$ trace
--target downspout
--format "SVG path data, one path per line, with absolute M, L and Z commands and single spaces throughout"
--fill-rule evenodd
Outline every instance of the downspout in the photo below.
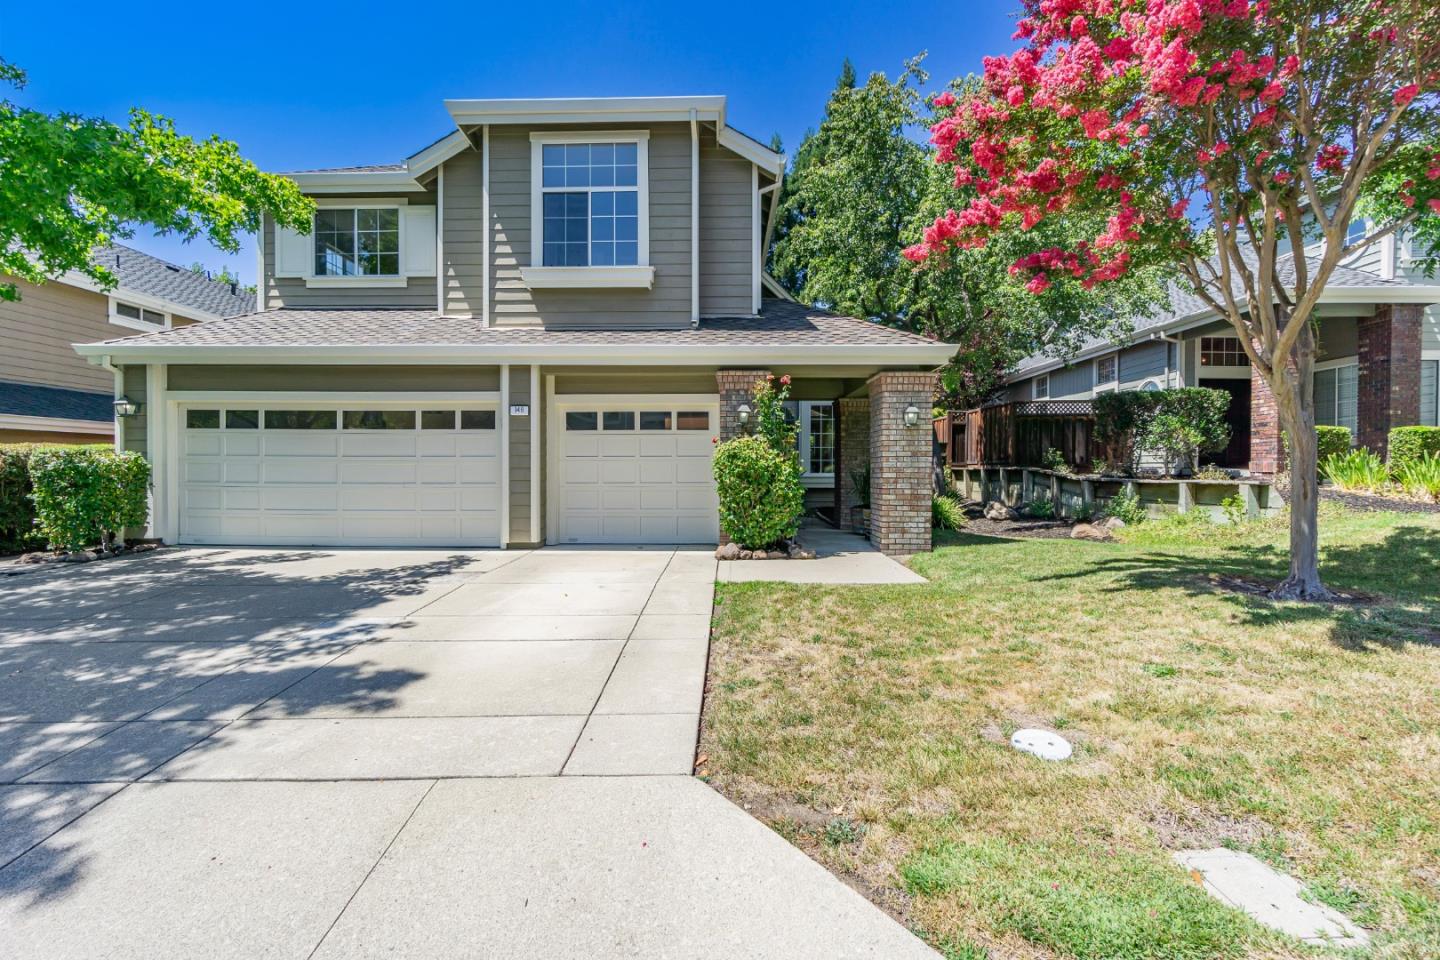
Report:
M 106 355 L 99 358 L 96 365 L 112 373 L 114 382 L 113 387 L 113 398 L 118 401 L 124 394 L 124 374 L 123 369 L 113 365 L 110 356 Z M 123 420 L 112 410 L 112 417 L 114 437 L 114 448 L 117 453 L 124 451 L 124 439 Z
M 699 215 L 699 133 L 697 111 L 693 108 L 689 111 L 692 142 L 691 188 L 691 248 L 692 260 L 691 283 L 691 328 L 698 327 L 700 315 L 700 291 Z
M 1177 365 L 1182 379 L 1183 379 L 1183 340 L 1161 333 L 1152 334 L 1152 339 L 1162 341 L 1168 344 L 1175 344 Z M 1170 353 L 1168 345 L 1166 349 L 1165 372 L 1165 385 L 1167 389 L 1171 388 L 1171 374 Z M 1183 382 L 1178 385 L 1183 386 Z

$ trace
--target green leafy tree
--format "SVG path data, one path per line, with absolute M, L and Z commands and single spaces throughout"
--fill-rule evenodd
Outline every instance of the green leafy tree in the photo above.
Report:
M 189 268 L 190 272 L 202 276 L 219 283 L 228 284 L 251 293 L 255 293 L 257 288 L 255 284 L 243 284 L 238 275 L 227 266 L 222 266 L 219 271 L 212 273 L 203 263 L 196 261 L 191 264 Z
M 283 225 L 309 233 L 314 206 L 289 179 L 263 172 L 241 156 L 237 145 L 214 136 L 201 141 L 177 133 L 172 121 L 137 108 L 131 111 L 128 125 L 68 113 L 48 114 L 0 98 L 0 273 L 36 284 L 75 269 L 108 290 L 116 281 L 112 272 L 90 258 L 93 250 L 116 239 L 133 236 L 135 225 L 146 224 L 189 240 L 202 236 L 222 251 L 238 252 L 240 234 L 257 232 L 265 212 Z M 22 89 L 27 76 L 18 68 L 0 59 L 0 83 Z M 20 294 L 14 281 L 0 283 L 0 300 L 17 300 Z

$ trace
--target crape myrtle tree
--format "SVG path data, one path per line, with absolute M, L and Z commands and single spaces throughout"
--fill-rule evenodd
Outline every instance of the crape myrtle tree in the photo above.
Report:
M 1154 301 L 1161 285 L 1141 269 L 1117 283 L 1076 296 L 1059 291 L 1033 296 L 1009 269 L 1022 244 L 1001 238 L 987 247 L 953 251 L 948 271 L 917 271 L 900 254 L 940 214 L 977 196 L 971 186 L 958 187 L 933 160 L 934 148 L 924 143 L 924 131 L 941 116 L 920 89 L 928 82 L 921 55 L 909 60 L 895 80 L 875 71 L 861 84 L 848 60 L 828 101 L 819 128 L 805 136 L 785 181 L 769 263 L 772 275 L 799 300 L 957 344 L 957 355 L 942 373 L 942 403 L 955 410 L 980 404 L 999 386 L 1007 369 L 1036 349 L 1067 352 L 1085 337 L 1109 329 L 1115 321 Z M 1076 242 L 1093 233 L 1097 225 L 1055 216 L 1039 229 L 1055 243 Z M 953 86 L 959 91 L 978 86 L 972 79 Z M 950 104 L 955 93 L 939 99 Z
M 135 225 L 143 223 L 188 240 L 203 236 L 220 249 L 234 254 L 239 248 L 239 234 L 258 232 L 262 214 L 269 212 L 278 223 L 306 233 L 310 232 L 314 206 L 289 179 L 263 172 L 241 156 L 236 144 L 214 137 L 199 141 L 178 133 L 170 120 L 135 108 L 126 125 L 68 113 L 48 114 L 0 98 L 0 273 L 38 284 L 73 269 L 93 279 L 102 289 L 114 288 L 114 273 L 92 258 L 92 251 L 116 238 L 133 237 Z M 24 72 L 0 58 L 0 84 L 22 89 L 26 79 Z M 0 301 L 20 299 L 17 283 L 0 281 Z
M 1032 292 L 1103 287 L 1147 266 L 1172 264 L 1205 302 L 1233 325 L 1256 371 L 1275 396 L 1281 425 L 1289 438 L 1291 481 L 1290 573 L 1273 594 L 1284 599 L 1327 599 L 1318 571 L 1316 445 L 1312 384 L 1315 307 L 1338 262 L 1389 234 L 1405 230 L 1416 248 L 1431 255 L 1440 244 L 1440 67 L 1440 4 L 1426 0 L 1026 0 L 1016 35 L 1025 45 L 1013 54 L 986 59 L 983 85 L 953 102 L 931 131 L 939 162 L 953 167 L 954 182 L 975 189 L 975 199 L 936 218 L 907 256 L 942 267 L 950 253 L 1035 233 L 1052 217 L 1100 216 L 1104 228 L 1070 245 L 1035 242 L 1010 267 Z M 1347 245 L 1348 225 L 1358 213 L 1376 225 L 1365 238 Z M 1319 243 L 1309 259 L 1284 255 Z

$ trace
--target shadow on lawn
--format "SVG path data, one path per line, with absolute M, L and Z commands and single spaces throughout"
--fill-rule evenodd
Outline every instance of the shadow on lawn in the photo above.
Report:
M 29 906 L 65 893 L 84 880 L 93 853 L 61 832 L 64 827 L 182 753 L 189 757 L 226 748 L 225 724 L 267 705 L 285 715 L 370 715 L 395 707 L 398 692 L 425 677 L 420 671 L 383 666 L 360 647 L 394 625 L 356 618 L 396 616 L 394 600 L 421 596 L 475 560 L 462 555 L 391 567 L 302 574 L 305 561 L 324 560 L 328 554 L 291 551 L 259 556 L 219 551 L 171 554 L 17 577 L 0 584 L 0 712 L 0 902 Z
M 1214 581 L 1219 578 L 1276 583 L 1288 573 L 1288 550 L 1272 545 L 1231 545 L 1209 555 L 1148 552 L 1098 561 L 1084 570 L 1039 577 L 1043 580 L 1072 580 L 1097 574 L 1120 575 L 1120 583 L 1110 590 L 1179 588 L 1191 595 L 1220 598 L 1240 609 L 1245 624 L 1257 626 L 1329 620 L 1333 642 L 1346 649 L 1361 651 L 1377 648 L 1398 649 L 1408 644 L 1440 645 L 1440 535 L 1426 527 L 1398 526 L 1377 543 L 1328 547 L 1322 551 L 1321 575 L 1329 587 L 1375 595 L 1380 601 L 1372 604 L 1320 604 L 1280 603 L 1234 590 Z

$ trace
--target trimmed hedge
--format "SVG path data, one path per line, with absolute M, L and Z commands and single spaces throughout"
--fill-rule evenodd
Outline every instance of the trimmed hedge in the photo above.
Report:
M 720 529 L 745 549 L 769 548 L 779 541 L 796 535 L 805 504 L 798 459 L 794 454 L 775 450 L 762 435 L 737 437 L 720 444 L 716 450 L 713 467 L 720 507 Z
M 1421 460 L 1428 454 L 1440 455 L 1440 426 L 1406 426 L 1390 429 L 1388 436 L 1388 459 L 1391 472 L 1397 475 L 1407 464 Z
M 1322 460 L 1332 455 L 1343 455 L 1349 452 L 1352 447 L 1352 438 L 1350 429 L 1343 426 L 1317 425 L 1316 429 L 1317 437 L 1317 459 Z
M 35 525 L 35 515 L 29 469 L 30 457 L 41 447 L 31 444 L 0 445 L 0 552 L 21 552 L 41 548 L 45 544 Z
M 72 552 L 97 544 L 106 547 L 128 527 L 143 527 L 148 517 L 149 462 L 138 453 L 117 453 L 109 449 L 90 447 L 47 447 L 36 450 L 28 460 L 36 527 L 46 543 Z

